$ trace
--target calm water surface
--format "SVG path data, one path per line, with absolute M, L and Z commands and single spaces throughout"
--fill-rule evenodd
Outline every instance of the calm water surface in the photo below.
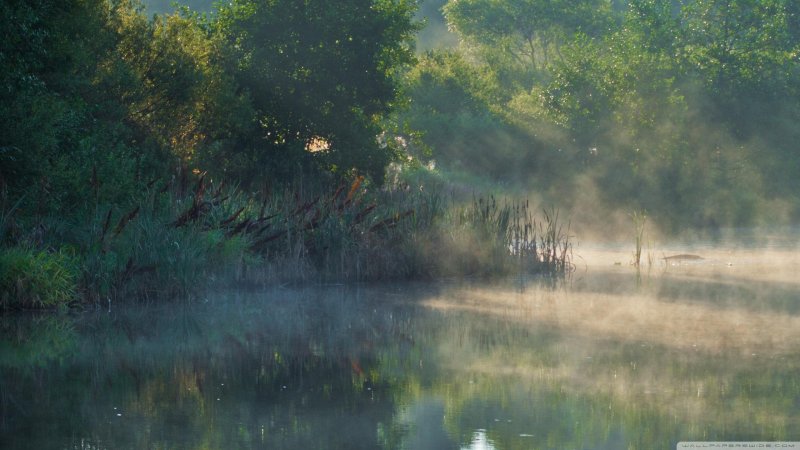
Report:
M 582 247 L 573 279 L 556 286 L 516 279 L 500 283 L 446 283 L 359 287 L 332 286 L 220 294 L 185 304 L 127 307 L 65 315 L 0 317 L 0 447 L 42 449 L 247 448 L 288 449 L 671 449 L 682 440 L 800 440 L 800 265 L 795 251 L 705 248 L 702 261 L 671 265 L 658 261 L 638 272 L 627 264 L 631 253 L 610 247 Z

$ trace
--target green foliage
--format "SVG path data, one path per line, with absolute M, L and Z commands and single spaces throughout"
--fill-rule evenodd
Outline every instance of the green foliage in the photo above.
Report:
M 35 308 L 52 308 L 63 307 L 77 298 L 76 285 L 78 268 L 76 260 L 74 256 L 65 251 L 54 252 L 38 251 L 20 247 L 0 248 L 0 307 L 4 309 Z
M 423 131 L 422 139 L 443 169 L 465 169 L 481 174 L 505 173 L 510 180 L 522 169 L 536 190 L 549 187 L 553 195 L 570 198 L 570 188 L 590 178 L 609 208 L 647 209 L 661 228 L 672 232 L 690 226 L 750 225 L 760 220 L 763 200 L 777 195 L 796 205 L 789 192 L 796 185 L 797 153 L 791 142 L 796 140 L 797 101 L 800 84 L 797 55 L 796 8 L 792 2 L 765 0 L 720 0 L 677 2 L 666 0 L 632 0 L 624 2 L 585 2 L 560 4 L 563 14 L 548 13 L 553 2 L 450 1 L 445 8 L 450 25 L 463 36 L 462 46 L 447 59 L 423 59 L 407 83 L 413 103 L 406 120 Z M 454 113 L 436 105 L 451 97 Z M 486 162 L 481 155 L 490 155 L 497 164 Z M 474 166 L 460 164 L 461 160 L 474 161 Z
M 0 179 L 15 194 L 43 174 L 41 167 L 50 159 L 58 156 L 68 142 L 75 138 L 75 128 L 84 118 L 85 106 L 69 92 L 85 88 L 92 71 L 87 65 L 91 56 L 104 42 L 104 36 L 92 28 L 103 18 L 102 1 L 81 2 L 75 1 L 57 2 L 42 0 L 33 2 L 13 1 L 0 4 L 0 11 L 6 22 L 0 44 L 0 63 L 4 68 L 0 76 L 0 128 L 4 131 L 0 137 Z M 79 35 L 78 39 L 70 40 L 72 35 Z
M 59 240 L 71 241 L 82 252 L 82 286 L 89 298 L 95 301 L 113 297 L 155 298 L 184 297 L 200 292 L 214 282 L 224 284 L 241 280 L 243 266 L 256 260 L 248 252 L 250 241 L 247 236 L 229 233 L 219 225 L 236 211 L 252 207 L 238 191 L 220 186 L 208 193 L 204 192 L 206 186 L 201 178 L 195 191 L 187 194 L 184 186 L 170 186 L 161 193 L 151 189 L 139 197 L 140 203 L 129 211 L 120 211 L 113 206 L 101 206 L 97 208 L 98 214 L 88 223 L 75 223 L 70 234 L 61 236 Z
M 406 86 L 410 100 L 409 108 L 399 113 L 399 119 L 412 129 L 420 132 L 422 141 L 431 151 L 429 155 L 421 154 L 414 155 L 423 159 L 431 157 L 438 163 L 453 170 L 463 170 L 486 175 L 495 180 L 521 180 L 530 174 L 524 168 L 533 165 L 539 144 L 503 115 L 496 105 L 507 100 L 497 80 L 488 69 L 474 67 L 461 54 L 453 52 L 433 52 L 421 57 L 416 67 L 407 75 Z
M 609 2 L 600 0 L 590 1 L 566 0 L 551 1 L 535 0 L 514 1 L 494 0 L 462 0 L 449 2 L 444 9 L 449 23 L 464 37 L 485 47 L 484 57 L 493 58 L 492 53 L 500 52 L 510 55 L 513 61 L 524 66 L 533 71 L 547 67 L 554 57 L 560 57 L 560 45 L 576 33 L 595 35 L 605 34 L 611 22 L 611 6 Z
M 685 33 L 685 60 L 713 92 L 722 96 L 732 94 L 767 97 L 763 100 L 771 100 L 788 88 L 787 84 L 793 74 L 785 70 L 786 66 L 793 63 L 792 54 L 799 42 L 791 36 L 787 21 L 788 17 L 787 2 L 776 0 L 699 0 L 687 4 L 682 10 L 682 27 Z
M 134 122 L 128 108 L 132 87 L 116 88 L 125 82 L 134 83 L 118 44 L 123 37 L 115 24 L 137 13 L 130 2 L 120 2 L 113 6 L 102 0 L 87 2 L 7 2 L 3 4 L 9 17 L 18 17 L 9 33 L 20 38 L 4 40 L 2 54 L 13 70 L 3 73 L 3 100 L 0 104 L 0 125 L 4 131 L 0 140 L 0 157 L 3 161 L 1 182 L 15 199 L 25 195 L 26 201 L 20 208 L 28 215 L 60 210 L 71 213 L 87 199 L 96 198 L 117 202 L 135 192 L 135 186 L 165 171 L 166 149 L 160 148 Z
M 247 150 L 247 158 L 283 177 L 310 163 L 344 174 L 353 167 L 379 180 L 392 155 L 377 144 L 375 138 L 379 133 L 378 122 L 397 104 L 397 73 L 413 61 L 412 35 L 418 28 L 412 21 L 416 3 L 405 0 L 389 0 L 329 2 L 318 1 L 310 2 L 278 1 L 269 3 L 239 0 L 221 9 L 215 26 L 228 42 L 232 65 L 228 67 L 240 88 L 249 94 L 260 128 L 260 140 Z M 305 148 L 319 138 L 330 146 L 318 155 L 310 155 Z

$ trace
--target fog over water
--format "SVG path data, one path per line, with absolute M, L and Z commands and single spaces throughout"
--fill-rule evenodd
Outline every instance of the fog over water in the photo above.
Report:
M 191 448 L 241 446 L 253 448 L 510 449 L 520 448 L 585 449 L 636 448 L 667 449 L 687 440 L 800 440 L 800 385 L 797 379 L 800 343 L 800 262 L 796 251 L 774 248 L 664 245 L 663 255 L 693 251 L 703 259 L 653 263 L 637 269 L 630 265 L 630 246 L 582 243 L 576 246 L 577 268 L 569 279 L 554 283 L 521 277 L 494 283 L 474 281 L 351 287 L 337 286 L 212 295 L 184 305 L 127 307 L 61 316 L 3 318 L 0 442 L 7 448 Z

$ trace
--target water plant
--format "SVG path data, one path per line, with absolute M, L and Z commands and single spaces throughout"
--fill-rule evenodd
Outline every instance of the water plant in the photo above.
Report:
M 467 225 L 476 231 L 481 244 L 490 247 L 491 265 L 486 273 L 530 273 L 542 275 L 564 275 L 572 271 L 572 246 L 569 234 L 569 223 L 565 227 L 559 220 L 559 212 L 554 208 L 543 208 L 543 218 L 537 221 L 534 217 L 529 201 L 506 200 L 500 205 L 493 195 L 486 199 L 474 198 L 471 207 L 472 213 L 466 215 Z
M 644 231 L 647 219 L 646 211 L 642 210 L 635 210 L 630 214 L 634 227 L 634 236 L 635 248 L 633 256 L 633 265 L 640 268 L 641 262 L 642 252 Z M 648 259 L 652 265 L 652 256 Z

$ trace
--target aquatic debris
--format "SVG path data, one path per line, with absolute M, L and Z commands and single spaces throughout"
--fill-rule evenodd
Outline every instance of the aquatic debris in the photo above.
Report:
M 693 261 L 704 260 L 704 258 L 700 256 L 692 254 L 677 254 L 679 255 L 666 256 L 661 259 L 668 261 Z

